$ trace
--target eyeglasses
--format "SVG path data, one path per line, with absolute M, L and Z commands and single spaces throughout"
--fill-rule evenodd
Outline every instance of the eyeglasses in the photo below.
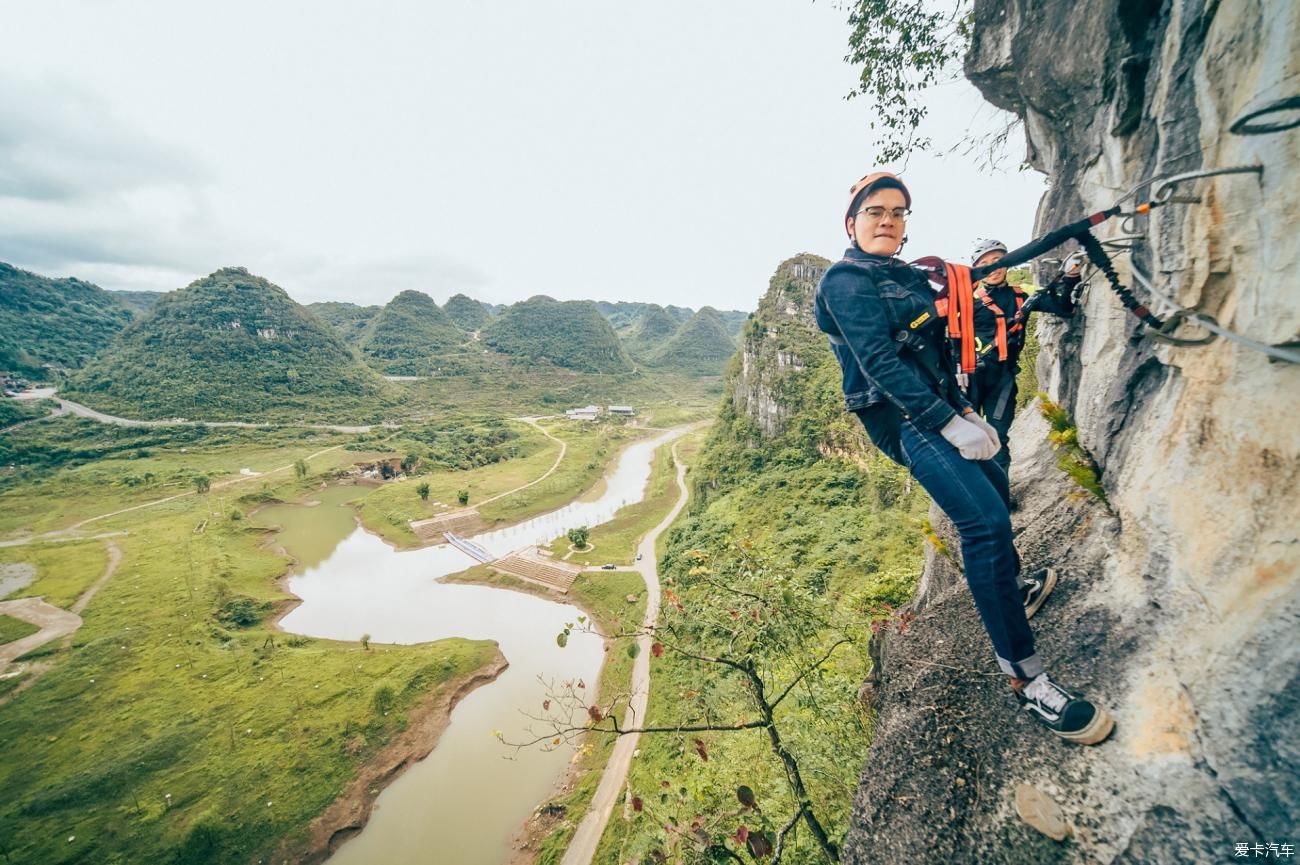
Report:
M 878 206 L 869 206 L 861 209 L 856 213 L 860 214 L 864 214 L 870 219 L 874 221 L 879 221 L 884 218 L 887 211 L 893 219 L 900 221 L 906 219 L 911 213 L 910 209 L 904 208 L 895 208 L 891 210 Z

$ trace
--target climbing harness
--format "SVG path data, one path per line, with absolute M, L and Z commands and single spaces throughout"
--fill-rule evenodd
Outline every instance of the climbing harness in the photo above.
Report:
M 1008 360 L 1008 336 L 1013 335 L 1023 330 L 1023 322 L 1018 317 L 1025 304 L 1025 293 L 1017 286 L 1011 286 L 1016 302 L 1016 314 L 1012 320 L 1012 325 L 1008 327 L 1005 313 L 993 300 L 986 287 L 982 285 L 974 290 L 974 295 L 995 317 L 996 322 L 995 345 L 998 351 L 998 361 Z M 982 348 L 977 345 L 977 351 L 982 354 L 990 350 L 993 346 Z

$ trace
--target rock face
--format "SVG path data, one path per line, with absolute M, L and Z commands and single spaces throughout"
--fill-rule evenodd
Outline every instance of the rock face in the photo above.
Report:
M 1300 368 L 1221 338 L 1204 347 L 1174 347 L 1143 338 L 1099 276 L 1085 293 L 1081 313 L 1068 323 L 1041 322 L 1038 376 L 1045 391 L 1074 415 L 1080 441 L 1096 461 L 1112 512 L 1059 473 L 1038 412 L 1023 409 L 1011 434 L 1018 545 L 1027 567 L 1056 566 L 1063 582 L 1033 622 L 1041 652 L 1058 678 L 1108 705 L 1118 721 L 1114 738 L 1096 749 L 1065 745 L 1016 713 L 958 572 L 945 556 L 931 555 L 916 603 L 918 619 L 881 646 L 876 735 L 859 790 L 844 859 L 851 862 L 1206 862 L 1233 859 L 1236 844 L 1294 843 L 1300 816 L 1300 645 L 1294 640 L 1299 612 Z M 1053 181 L 1038 213 L 1040 231 L 1107 207 L 1136 186 L 1141 199 L 1153 195 L 1151 178 L 1227 166 L 1260 165 L 1263 173 L 1228 175 L 1180 185 L 1175 194 L 1200 198 L 1133 219 L 1133 253 L 1115 258 L 1121 279 L 1130 285 L 1134 268 L 1152 277 L 1156 291 L 1264 344 L 1294 343 L 1300 327 L 1300 183 L 1300 130 L 1246 137 L 1229 133 L 1229 126 L 1247 107 L 1296 93 L 1300 51 L 1300 8 L 1288 0 L 1234 3 L 1095 0 L 1063 10 L 1050 0 L 977 1 L 966 73 L 990 100 L 1024 118 L 1031 162 Z M 1024 781 L 1055 797 L 1075 829 L 1063 843 L 1039 835 L 1015 817 L 1011 796 Z M 1134 292 L 1160 315 L 1169 310 L 1136 284 Z M 1127 232 L 1114 220 L 1095 231 L 1103 239 Z
M 813 318 L 813 296 L 822 275 L 831 263 L 818 256 L 805 253 L 782 262 L 769 282 L 769 289 L 760 301 L 758 309 L 742 333 L 740 366 L 730 390 L 736 413 L 749 415 L 768 439 L 779 434 L 792 413 L 799 409 L 791 400 L 781 400 L 786 380 L 802 371 L 807 364 L 798 351 L 816 351 L 820 360 L 830 357 L 824 338 L 816 328 Z

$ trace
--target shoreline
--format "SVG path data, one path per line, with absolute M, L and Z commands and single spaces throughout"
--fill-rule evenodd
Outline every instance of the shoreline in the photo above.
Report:
M 538 802 L 532 811 L 516 829 L 509 841 L 507 865 L 534 865 L 539 854 L 537 844 L 547 836 L 556 822 L 569 816 L 546 813 L 545 806 L 557 796 L 568 792 L 584 774 L 593 771 L 593 767 L 581 767 L 578 760 L 571 759 L 563 772 L 555 781 L 549 793 Z M 482 586 L 527 594 L 560 603 L 566 603 L 583 611 L 589 622 L 596 623 L 592 612 L 574 600 L 535 584 L 519 581 L 517 585 L 503 585 L 486 580 L 471 578 L 451 579 L 456 573 L 438 579 L 447 583 Z M 604 677 L 608 660 L 601 663 L 594 686 L 597 694 Z M 614 641 L 608 636 L 600 633 L 606 654 L 610 651 Z M 583 734 L 579 744 L 585 744 L 593 734 L 589 731 Z
M 409 711 L 407 728 L 358 768 L 357 775 L 326 809 L 305 825 L 306 839 L 298 835 L 277 845 L 269 860 L 314 865 L 325 862 L 340 846 L 365 828 L 378 795 L 413 765 L 431 755 L 451 721 L 451 715 L 458 703 L 479 687 L 493 683 L 510 665 L 498 645 L 492 663 L 449 682 L 429 700 Z M 281 620 L 304 601 L 289 589 L 288 583 L 301 563 L 278 541 L 279 528 L 267 527 L 268 540 L 264 545 L 288 560 L 285 570 L 273 582 L 287 597 L 275 603 L 266 620 L 268 628 L 280 634 L 295 635 L 281 626 Z M 550 790 L 513 834 L 508 845 L 511 864 L 519 861 L 534 840 L 532 828 L 541 807 L 557 794 L 566 791 L 579 776 L 578 764 L 571 760 Z M 593 622 L 591 611 L 565 596 L 520 580 L 516 587 L 478 579 L 449 579 L 454 573 L 437 579 L 442 582 L 476 585 L 507 591 L 514 591 L 577 607 Z M 250 518 L 264 507 L 279 504 L 302 504 L 280 500 L 262 503 L 248 514 Z M 382 536 L 368 530 L 354 509 L 355 525 L 385 541 Z M 598 689 L 607 664 L 603 660 L 594 683 Z M 605 634 L 601 634 L 606 653 L 612 644 Z
M 509 663 L 498 647 L 494 659 L 489 665 L 450 681 L 427 701 L 413 708 L 408 715 L 408 726 L 359 768 L 357 775 L 323 812 L 306 825 L 306 839 L 280 842 L 272 859 L 314 865 L 324 862 L 346 841 L 363 830 L 368 822 L 377 796 L 409 767 L 430 755 L 450 723 L 452 713 L 459 702 L 479 687 L 495 681 L 508 667 Z
M 509 665 L 498 644 L 494 663 L 450 682 L 428 705 L 411 709 L 409 727 L 358 769 L 358 774 L 321 814 L 307 824 L 307 839 L 281 842 L 272 859 L 314 864 L 326 861 L 340 845 L 364 829 L 378 794 L 410 766 L 430 755 L 448 726 L 456 704 L 475 689 L 496 680 Z M 556 817 L 543 813 L 546 803 L 569 790 L 592 769 L 572 759 L 551 787 L 510 837 L 507 849 L 511 865 L 535 862 L 537 854 L 536 845 L 548 833 Z M 287 585 L 300 564 L 278 541 L 279 530 L 271 528 L 268 544 L 289 561 L 283 573 L 274 579 L 275 585 L 288 597 L 276 603 L 267 621 L 272 630 L 289 635 L 279 622 L 303 601 Z M 593 613 L 575 599 L 520 580 L 518 585 L 504 585 L 481 579 L 453 579 L 454 573 L 437 579 L 441 582 L 470 584 L 523 593 L 579 608 L 594 625 Z M 438 545 L 429 544 L 401 547 L 366 526 L 358 510 L 349 502 L 357 526 L 401 551 Z M 598 694 L 609 661 L 604 658 L 593 684 Z M 608 465 L 616 465 L 627 449 L 645 439 L 638 438 L 618 450 Z M 600 633 L 606 655 L 614 643 L 608 635 Z M 604 472 L 587 489 L 595 488 L 606 479 Z M 273 502 L 265 502 L 249 513 L 250 517 Z M 536 514 L 519 518 L 518 523 L 535 518 Z M 588 732 L 581 737 L 584 744 L 592 734 Z

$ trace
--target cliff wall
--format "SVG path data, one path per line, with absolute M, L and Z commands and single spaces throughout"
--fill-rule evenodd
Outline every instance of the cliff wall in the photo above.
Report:
M 1058 469 L 1042 417 L 1032 406 L 1022 411 L 1011 434 L 1018 546 L 1027 567 L 1056 566 L 1063 582 L 1032 624 L 1053 674 L 1110 707 L 1118 722 L 1113 739 L 1095 749 L 1066 745 L 1019 714 L 993 660 L 959 571 L 945 556 L 931 554 L 916 602 L 919 619 L 881 646 L 876 734 L 857 797 L 846 862 L 1226 862 L 1240 843 L 1296 843 L 1300 817 L 1300 726 L 1297 722 L 1300 526 L 1300 369 L 1223 338 L 1201 347 L 1172 347 L 1143 336 L 1098 275 L 1085 291 L 1081 312 L 1071 322 L 1040 321 L 1038 372 L 1041 387 L 1075 417 L 1081 443 L 1098 465 L 1109 506 L 1080 490 Z M 1074 4 L 1035 0 L 977 0 L 966 73 L 990 101 L 1023 117 L 1030 161 L 1051 180 L 1037 217 L 1040 232 L 1109 206 L 1137 186 L 1139 199 L 1153 194 L 1152 178 L 1217 167 L 1262 166 L 1262 172 L 1219 176 L 1182 184 L 1173 192 L 1199 201 L 1169 205 L 1124 227 L 1117 219 L 1095 230 L 1105 240 L 1132 230 L 1132 253 L 1115 253 L 1120 277 L 1159 314 L 1169 310 L 1133 281 L 1133 267 L 1152 277 L 1157 291 L 1261 343 L 1294 346 L 1300 330 L 1300 129 L 1265 135 L 1232 135 L 1228 127 L 1245 109 L 1300 91 L 1300 7 L 1289 0 L 1089 0 Z M 1073 831 L 1058 843 L 1018 819 L 1012 798 L 1024 783 L 1055 799 Z

